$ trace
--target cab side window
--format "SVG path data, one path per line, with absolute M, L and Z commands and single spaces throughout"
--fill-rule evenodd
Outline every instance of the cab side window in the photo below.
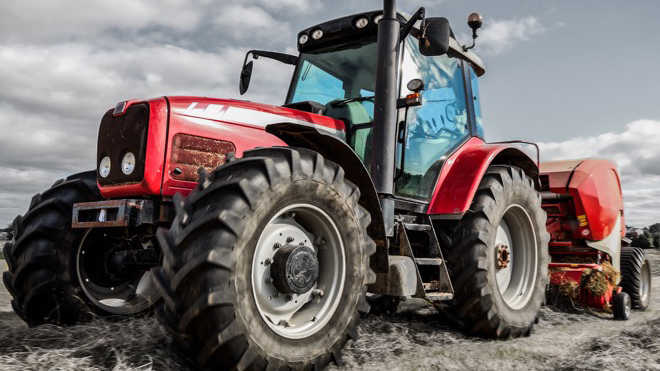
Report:
M 419 52 L 417 39 L 410 37 L 406 39 L 402 70 L 402 96 L 409 94 L 405 86 L 413 77 L 421 79 L 425 86 L 422 92 L 423 105 L 415 107 L 408 107 L 406 115 L 406 137 L 403 144 L 399 146 L 399 176 L 396 183 L 398 195 L 426 200 L 430 197 L 441 166 L 443 157 L 451 152 L 470 136 L 465 86 L 461 63 L 456 59 L 446 55 L 431 57 L 424 56 Z

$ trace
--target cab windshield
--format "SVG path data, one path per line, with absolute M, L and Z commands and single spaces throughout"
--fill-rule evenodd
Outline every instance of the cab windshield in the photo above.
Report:
M 352 133 L 348 139 L 351 146 L 364 162 L 365 161 L 367 138 L 370 131 L 366 129 L 356 130 L 357 125 L 372 123 L 374 109 L 373 100 L 376 79 L 377 45 L 374 38 L 365 42 L 346 46 L 301 54 L 300 59 L 286 104 L 310 101 L 324 105 L 324 115 L 338 119 L 343 120 L 347 126 L 347 132 Z

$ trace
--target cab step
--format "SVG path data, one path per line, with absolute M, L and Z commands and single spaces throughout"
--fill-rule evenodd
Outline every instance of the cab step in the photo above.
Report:
M 429 300 L 434 302 L 439 301 L 445 301 L 452 300 L 454 296 L 454 294 L 449 292 L 426 292 L 426 298 Z
M 415 261 L 417 265 L 430 266 L 439 266 L 444 265 L 444 259 L 440 258 L 415 258 Z
M 404 228 L 407 230 L 414 231 L 427 232 L 432 231 L 432 226 L 428 224 L 421 224 L 407 223 L 403 223 Z

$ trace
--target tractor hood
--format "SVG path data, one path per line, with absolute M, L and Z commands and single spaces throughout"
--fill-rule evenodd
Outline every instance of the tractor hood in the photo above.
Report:
M 328 134 L 343 138 L 345 137 L 345 125 L 343 121 L 321 115 L 289 108 L 241 100 L 198 97 L 178 97 L 167 97 L 170 104 L 171 114 L 183 120 L 202 125 L 213 126 L 236 125 L 259 129 L 264 129 L 270 125 L 284 123 L 291 123 L 304 126 L 313 127 Z

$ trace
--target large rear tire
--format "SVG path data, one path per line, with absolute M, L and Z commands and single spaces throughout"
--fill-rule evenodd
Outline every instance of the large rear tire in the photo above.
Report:
M 82 297 L 74 270 L 74 250 L 84 231 L 71 230 L 71 214 L 73 204 L 77 202 L 95 201 L 101 198 L 97 188 L 95 171 L 74 174 L 66 179 L 57 180 L 50 189 L 33 197 L 28 212 L 23 216 L 17 216 L 12 225 L 14 239 L 5 245 L 4 252 L 9 270 L 2 275 L 4 283 L 13 298 L 11 303 L 16 314 L 31 326 L 47 323 L 64 324 L 72 324 L 89 316 L 89 309 Z
M 540 194 L 535 190 L 532 180 L 519 168 L 511 166 L 491 166 L 483 177 L 470 208 L 456 228 L 453 239 L 454 243 L 448 255 L 450 273 L 455 291 L 452 313 L 469 333 L 488 337 L 501 338 L 524 336 L 530 333 L 544 298 L 548 277 L 549 252 L 548 247 L 549 236 L 545 227 L 546 215 L 541 206 Z
M 629 294 L 632 304 L 632 308 L 642 310 L 647 310 L 651 299 L 652 279 L 650 263 L 643 249 L 636 247 L 622 247 L 620 264 L 622 277 L 620 285 L 625 293 Z
M 223 369 L 320 369 L 332 359 L 339 361 L 341 349 L 348 338 L 355 335 L 360 310 L 368 311 L 365 298 L 366 285 L 376 279 L 369 267 L 369 256 L 375 252 L 375 245 L 366 232 L 370 219 L 369 214 L 358 203 L 360 193 L 356 186 L 344 179 L 343 169 L 316 153 L 308 150 L 276 147 L 245 152 L 244 157 L 220 167 L 207 177 L 203 176 L 198 187 L 184 200 L 176 196 L 177 214 L 170 231 L 158 234 L 164 257 L 163 267 L 154 271 L 165 305 L 159 318 L 174 335 L 176 343 L 203 368 Z

